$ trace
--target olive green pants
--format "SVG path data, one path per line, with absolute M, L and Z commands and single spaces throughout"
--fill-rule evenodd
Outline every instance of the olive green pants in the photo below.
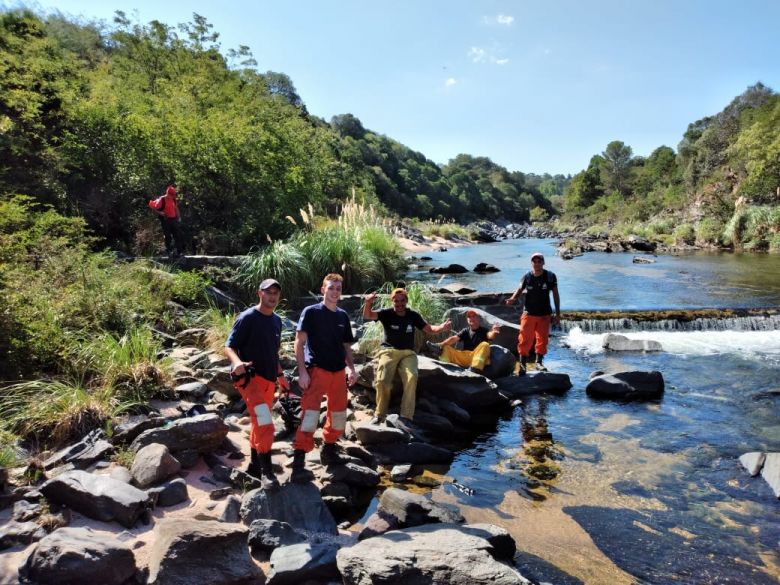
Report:
M 403 388 L 403 393 L 400 411 L 401 416 L 410 419 L 414 417 L 416 398 L 416 390 L 418 374 L 417 355 L 413 350 L 402 350 L 389 348 L 379 350 L 376 357 L 378 362 L 375 379 L 376 397 L 376 404 L 375 417 L 385 417 L 388 412 L 393 384 L 396 372 L 400 378 Z

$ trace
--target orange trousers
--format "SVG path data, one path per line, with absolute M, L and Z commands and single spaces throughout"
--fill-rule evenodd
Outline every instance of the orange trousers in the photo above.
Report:
M 518 343 L 517 347 L 519 355 L 527 357 L 532 346 L 536 343 L 535 349 L 536 355 L 546 355 L 548 346 L 549 335 L 551 320 L 551 315 L 543 316 L 533 316 L 523 313 L 520 320 L 520 330 Z
M 250 416 L 250 447 L 260 453 L 267 453 L 271 451 L 275 430 L 271 412 L 275 391 L 275 382 L 267 380 L 257 374 L 250 379 L 245 389 L 239 384 L 233 385 L 240 394 L 246 405 Z
M 323 396 L 327 397 L 326 421 L 323 430 L 323 438 L 325 443 L 335 443 L 345 430 L 347 413 L 347 387 L 345 369 L 334 373 L 315 367 L 309 369 L 310 383 L 308 387 L 303 393 L 301 400 L 301 422 L 295 437 L 293 448 L 309 452 L 314 448 L 314 434 L 319 423 L 320 409 Z

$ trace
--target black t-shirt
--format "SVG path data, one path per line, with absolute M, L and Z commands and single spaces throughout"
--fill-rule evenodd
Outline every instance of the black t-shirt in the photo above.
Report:
M 281 319 L 277 314 L 264 315 L 254 306 L 240 313 L 236 320 L 226 342 L 226 346 L 236 351 L 242 361 L 251 362 L 257 374 L 268 380 L 273 381 L 277 378 L 279 365 L 278 358 L 281 336 L 282 324 Z
M 297 330 L 307 333 L 307 341 L 305 347 L 305 362 L 308 367 L 318 367 L 331 372 L 337 372 L 345 368 L 346 351 L 344 343 L 352 343 L 354 339 L 348 315 L 343 309 L 337 307 L 334 312 L 321 303 L 306 307 L 303 311 L 298 322 Z
M 397 349 L 414 349 L 414 328 L 422 330 L 427 324 L 421 315 L 415 311 L 407 308 L 403 317 L 398 315 L 393 308 L 387 308 L 377 311 L 377 320 L 383 325 L 385 337 L 382 343 L 382 347 L 389 347 Z
M 550 292 L 557 287 L 557 279 L 554 273 L 546 270 L 543 270 L 541 275 L 537 277 L 530 271 L 525 274 L 522 281 L 522 288 L 526 293 L 524 312 L 532 316 L 547 316 L 552 314 L 552 310 L 550 300 Z
M 466 327 L 458 332 L 458 336 L 462 344 L 463 350 L 471 351 L 475 349 L 480 343 L 488 341 L 487 335 L 488 331 L 485 327 L 479 327 L 474 331 L 470 327 Z

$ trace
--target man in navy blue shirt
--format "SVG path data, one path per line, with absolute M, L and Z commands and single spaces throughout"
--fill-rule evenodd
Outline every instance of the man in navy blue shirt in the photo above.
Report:
M 291 479 L 296 482 L 309 481 L 314 477 L 305 467 L 305 454 L 313 449 L 315 432 L 319 423 L 320 409 L 323 396 L 327 397 L 326 421 L 323 430 L 324 445 L 321 450 L 321 462 L 326 465 L 342 461 L 335 444 L 345 429 L 347 412 L 347 383 L 354 384 L 356 379 L 351 346 L 354 340 L 349 317 L 338 305 L 342 292 L 343 278 L 340 274 L 330 273 L 324 277 L 321 288 L 323 299 L 320 303 L 305 307 L 298 322 L 295 343 L 295 353 L 298 364 L 299 385 L 303 391 L 301 402 L 301 421 L 293 445 L 294 453 Z
M 280 346 L 282 325 L 281 318 L 273 312 L 280 301 L 281 286 L 275 279 L 264 279 L 258 289 L 259 303 L 244 311 L 238 316 L 228 337 L 224 351 L 232 365 L 231 372 L 235 387 L 246 403 L 250 418 L 250 436 L 251 460 L 247 472 L 260 479 L 265 489 L 274 489 L 280 485 L 273 471 L 270 451 L 273 443 L 274 427 L 271 412 L 277 378 L 282 387 L 287 385 L 280 368 L 278 356 Z

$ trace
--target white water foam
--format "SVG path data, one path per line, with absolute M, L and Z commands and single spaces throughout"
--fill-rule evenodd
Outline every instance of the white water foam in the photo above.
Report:
M 632 331 L 618 333 L 630 339 L 654 340 L 661 343 L 664 352 L 681 355 L 719 355 L 732 354 L 751 360 L 755 359 L 777 363 L 780 362 L 780 330 L 770 331 L 684 331 L 678 332 L 656 331 Z M 605 351 L 602 346 L 605 333 L 584 333 L 579 327 L 575 327 L 563 339 L 565 344 L 575 350 L 590 354 L 597 354 Z

